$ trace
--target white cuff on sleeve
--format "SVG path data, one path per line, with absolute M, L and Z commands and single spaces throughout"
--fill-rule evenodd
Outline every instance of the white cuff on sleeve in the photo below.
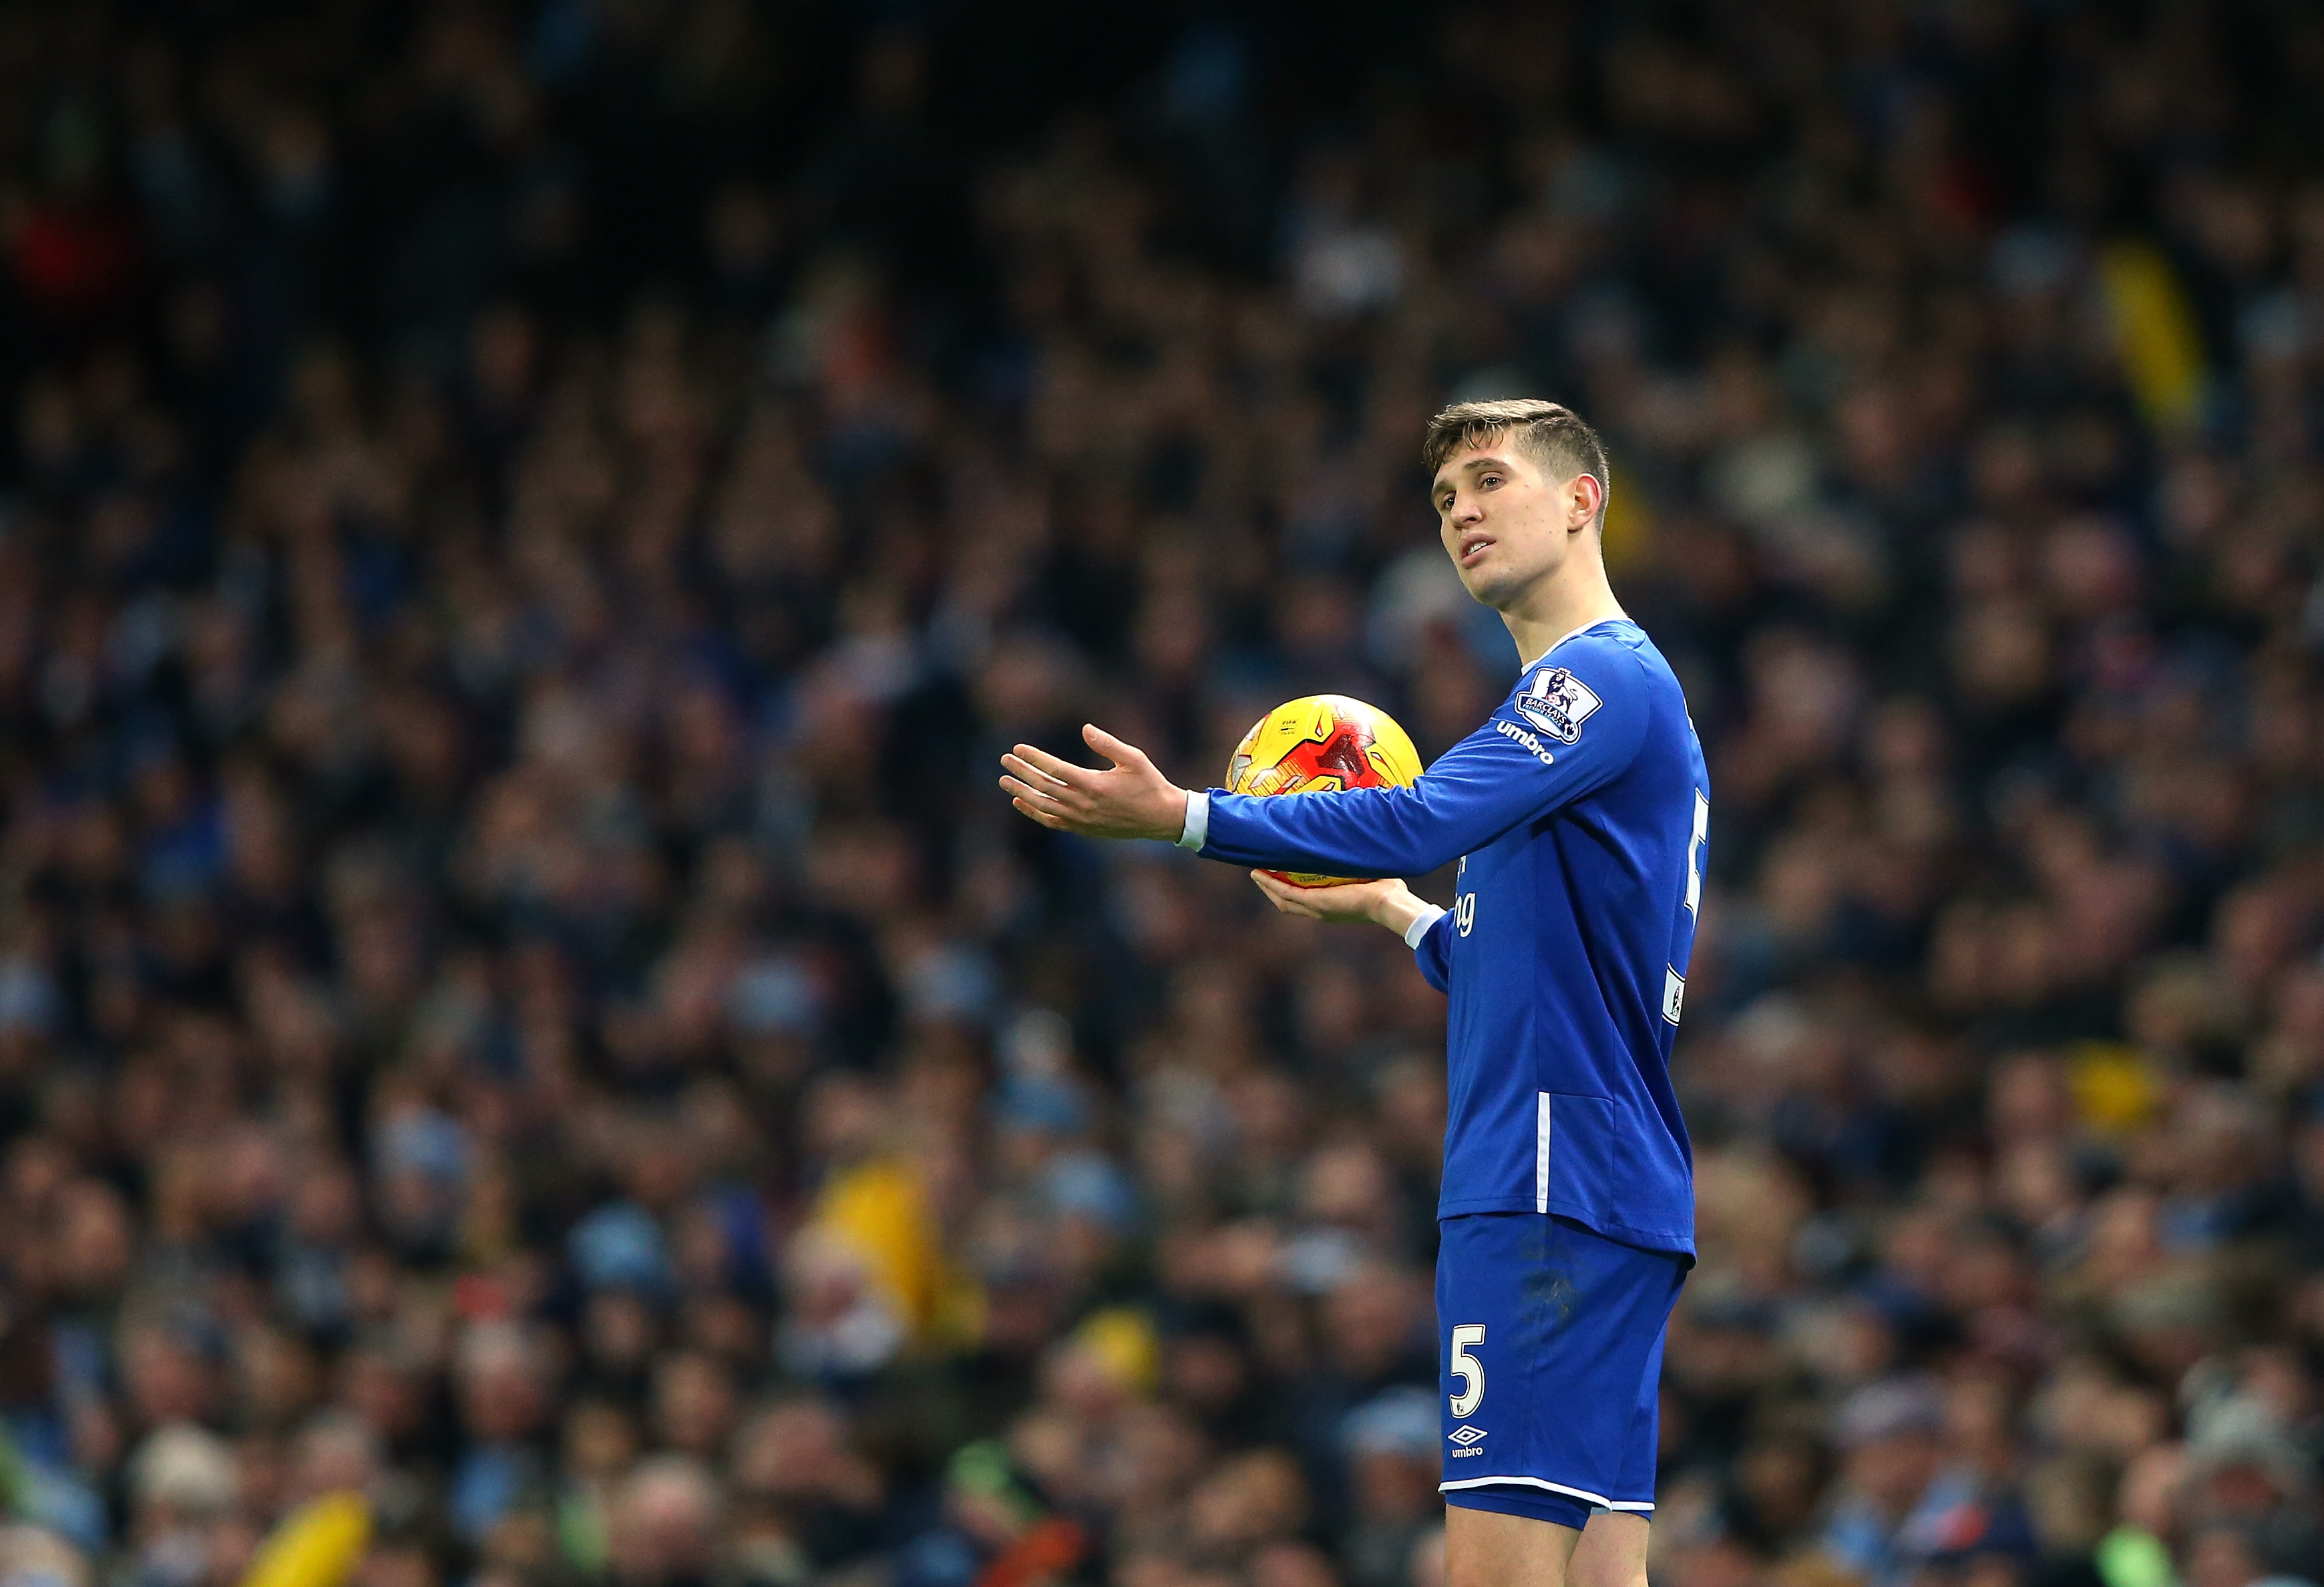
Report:
M 1416 950 L 1421 941 L 1437 920 L 1447 912 L 1443 908 L 1428 903 L 1423 903 L 1424 911 L 1407 928 L 1404 935 L 1404 940 L 1408 948 Z
M 1176 846 L 1199 853 L 1207 839 L 1208 810 L 1207 792 L 1200 790 L 1189 790 L 1182 831 L 1176 842 Z

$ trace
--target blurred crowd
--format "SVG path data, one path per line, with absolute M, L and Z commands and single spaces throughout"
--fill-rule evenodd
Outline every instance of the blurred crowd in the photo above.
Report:
M 1711 872 L 1674 1072 L 1696 1137 L 1702 1256 L 1672 1325 L 1653 1572 L 1666 1587 L 2244 1587 L 2324 1571 L 2324 16 L 2282 0 L 1887 0 L 1129 8 L 617 0 L 9 3 L 0 18 L 0 1581 L 229 1587 L 288 1507 L 354 1488 L 379 1521 L 357 1587 L 1435 1587 L 1443 1567 L 1431 1264 L 1443 1113 L 1442 1006 L 1389 936 L 1278 918 L 1239 873 L 1158 845 L 1084 844 L 1017 818 L 993 787 L 998 751 L 1102 722 L 1198 786 L 1265 708 L 1324 688 L 1386 705 L 1433 756 L 1482 720 L 1518 660 L 1437 549 L 1416 455 L 1424 419 L 1448 398 L 1553 394 L 1609 438 L 1615 588 L 1679 669 L 1713 769 Z

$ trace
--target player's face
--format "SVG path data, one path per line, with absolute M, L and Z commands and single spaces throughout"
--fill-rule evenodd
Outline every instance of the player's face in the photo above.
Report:
M 1565 479 L 1554 479 L 1508 439 L 1497 438 L 1448 458 L 1434 478 L 1432 493 L 1444 546 L 1471 595 L 1487 606 L 1505 610 L 1543 577 L 1554 574 L 1567 558 L 1575 554 L 1595 511 L 1597 481 L 1586 474 Z

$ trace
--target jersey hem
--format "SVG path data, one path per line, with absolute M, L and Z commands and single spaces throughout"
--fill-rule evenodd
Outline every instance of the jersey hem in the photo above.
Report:
M 1692 1231 L 1646 1228 L 1613 1222 L 1582 1205 L 1553 1197 L 1545 1206 L 1531 1196 L 1506 1195 L 1439 1202 L 1437 1220 L 1469 1214 L 1503 1213 L 1545 1213 L 1567 1217 L 1613 1241 L 1642 1249 L 1693 1259 L 1696 1255 Z

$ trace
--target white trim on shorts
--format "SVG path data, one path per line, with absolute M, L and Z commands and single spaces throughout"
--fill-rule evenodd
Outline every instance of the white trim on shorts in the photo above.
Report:
M 1585 1501 L 1600 1509 L 1618 1512 L 1652 1512 L 1655 1507 L 1653 1501 L 1613 1501 L 1601 1495 L 1570 1486 L 1530 1476 L 1489 1476 L 1442 1482 L 1439 1487 L 1440 1492 L 1501 1485 L 1521 1485 L 1536 1487 Z

